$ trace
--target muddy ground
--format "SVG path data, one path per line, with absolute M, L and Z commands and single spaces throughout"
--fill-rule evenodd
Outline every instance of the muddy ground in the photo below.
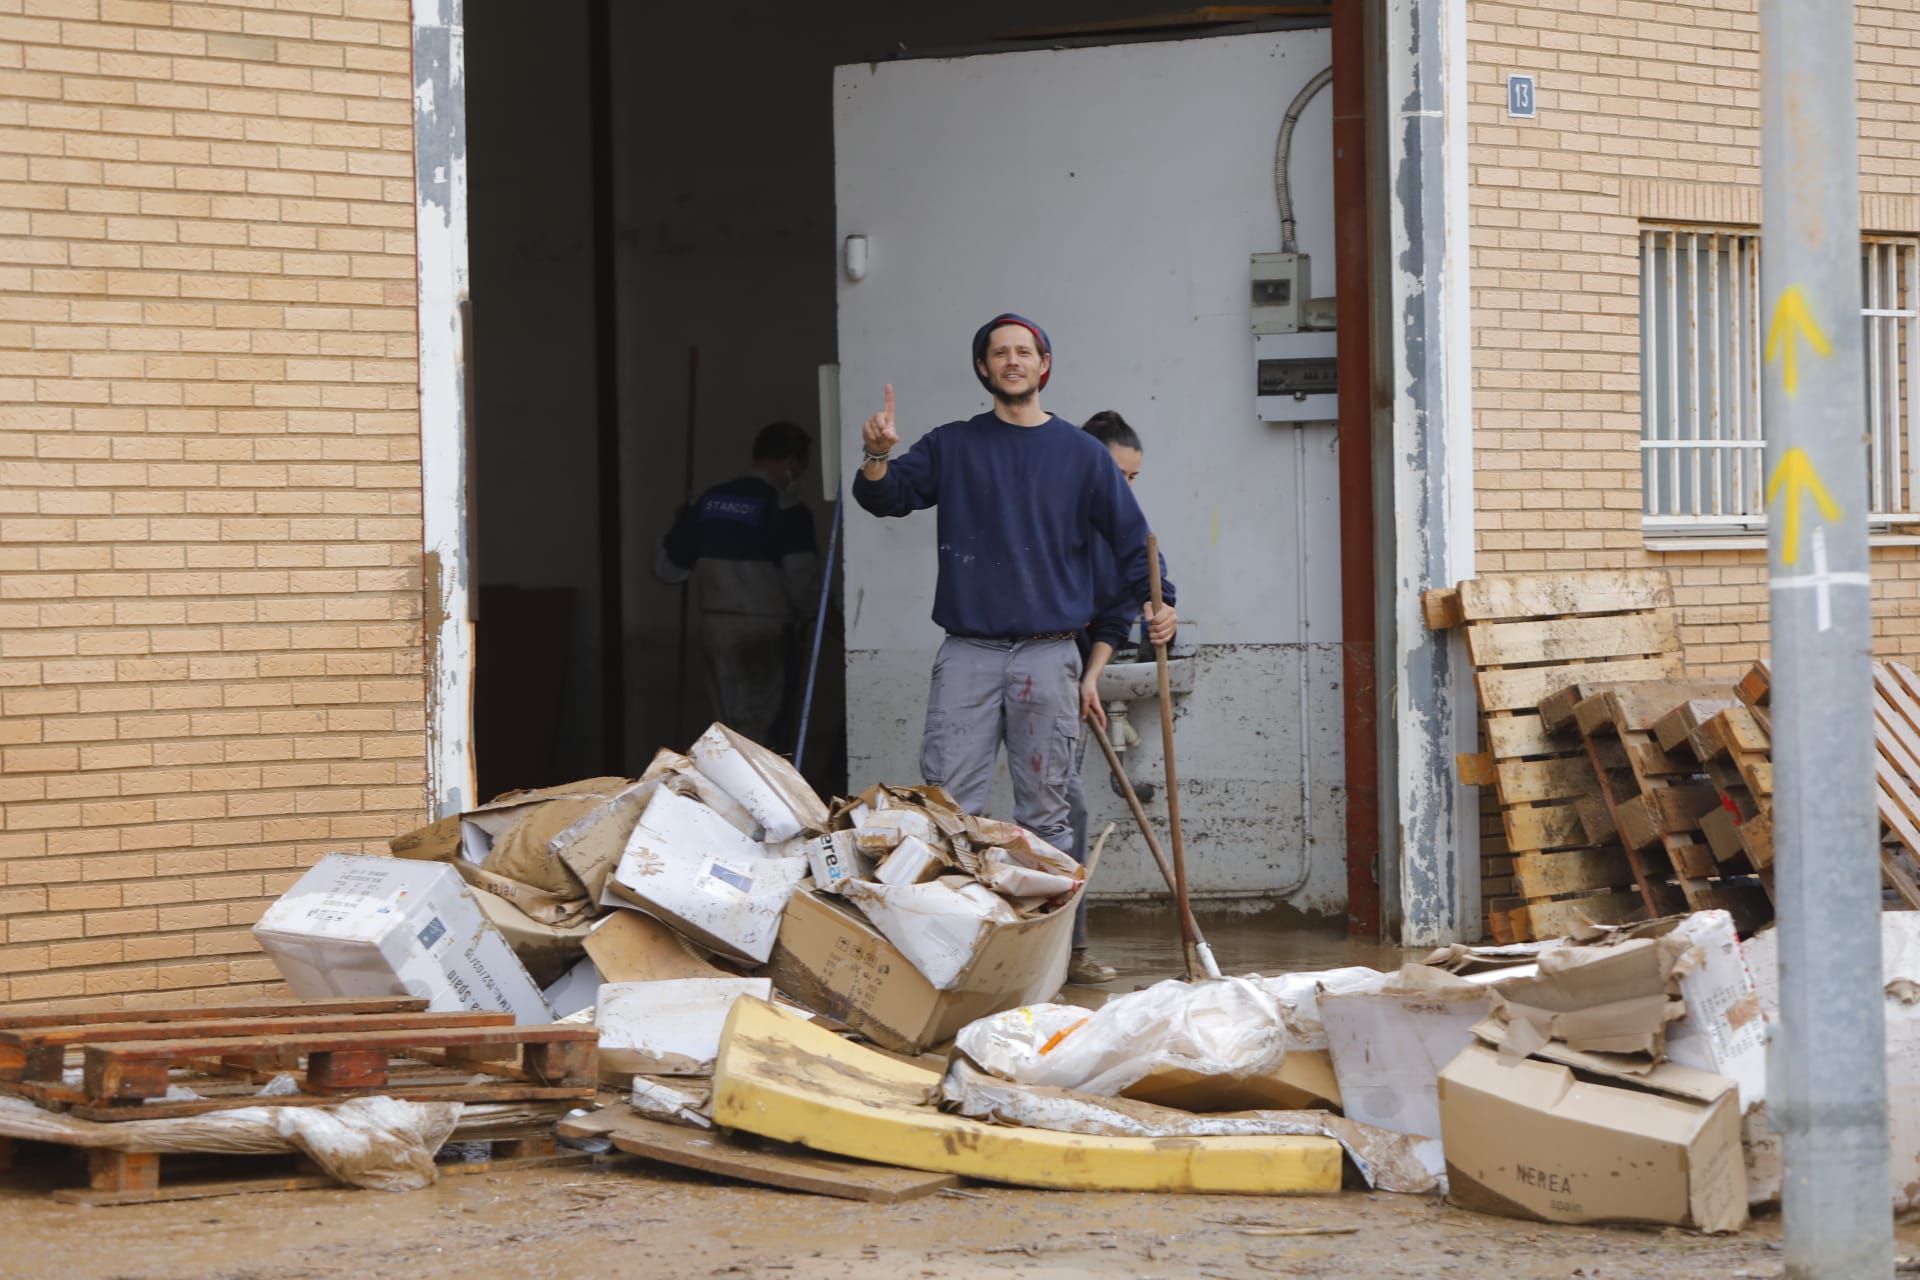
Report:
M 1673 1231 L 1565 1228 L 1491 1218 L 1447 1207 L 1438 1200 L 1349 1191 L 1336 1196 L 1291 1198 L 1064 1193 L 981 1187 L 887 1207 L 753 1188 L 622 1157 L 555 1167 L 448 1177 L 427 1190 L 398 1194 L 332 1189 L 105 1208 L 62 1205 L 45 1194 L 57 1171 L 27 1166 L 0 1177 L 0 1277 L 53 1277 L 59 1280 L 319 1280 L 339 1276 L 572 1278 L 767 1277 L 771 1280 L 1124 1277 L 1558 1277 L 1710 1280 L 1781 1275 L 1778 1220 L 1762 1220 L 1740 1236 L 1709 1238 Z M 1263 915 L 1213 917 L 1207 923 L 1224 971 L 1273 973 L 1359 963 L 1390 969 L 1403 954 Z M 1126 991 L 1171 972 L 1179 955 L 1164 915 L 1096 911 L 1094 935 L 1122 975 L 1108 989 Z M 1902 1254 L 1920 1254 L 1920 1231 L 1902 1229 Z M 1098 1003 L 1098 991 L 1074 991 L 1077 1002 Z
M 34 1193 L 0 1189 L 1 1275 L 66 1280 L 317 1280 L 337 1276 L 572 1278 L 765 1277 L 787 1280 L 1107 1277 L 1589 1277 L 1700 1280 L 1781 1275 L 1777 1221 L 1764 1221 L 1737 1237 L 1701 1237 L 1678 1232 L 1553 1227 L 1480 1216 L 1427 1199 L 1357 1192 L 1306 1198 L 1077 1194 L 984 1188 L 885 1207 L 728 1184 L 626 1160 L 450 1178 L 418 1193 L 324 1190 L 109 1208 L 66 1206 Z M 1350 1230 L 1350 1234 L 1282 1235 L 1298 1228 Z

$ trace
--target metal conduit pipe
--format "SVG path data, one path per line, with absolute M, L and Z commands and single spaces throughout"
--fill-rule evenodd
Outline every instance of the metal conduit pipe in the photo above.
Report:
M 1295 227 L 1288 177 L 1288 171 L 1292 134 L 1298 119 L 1313 96 L 1331 82 L 1333 69 L 1330 65 L 1310 79 L 1295 96 L 1283 119 L 1278 136 L 1275 155 L 1275 190 L 1281 225 L 1281 248 L 1283 252 L 1296 252 Z

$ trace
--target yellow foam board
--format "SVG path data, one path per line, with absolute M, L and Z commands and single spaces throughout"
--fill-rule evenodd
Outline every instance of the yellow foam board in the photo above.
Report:
M 1210 1137 L 1167 1139 L 1094 1136 L 994 1125 L 937 1111 L 929 1100 L 939 1081 L 938 1073 L 871 1051 L 760 1000 L 742 998 L 735 1001 L 723 1034 L 713 1081 L 712 1119 L 718 1125 L 827 1152 L 886 1164 L 1031 1187 L 1086 1190 L 1285 1194 L 1337 1192 L 1341 1184 L 1342 1152 L 1335 1140 L 1310 1136 Z

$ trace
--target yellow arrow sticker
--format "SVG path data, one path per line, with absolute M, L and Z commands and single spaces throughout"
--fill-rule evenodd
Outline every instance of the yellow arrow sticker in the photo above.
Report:
M 1837 521 L 1842 513 L 1826 491 L 1810 458 L 1803 448 L 1794 447 L 1785 452 L 1768 483 L 1766 501 L 1771 507 L 1784 488 L 1785 497 L 1782 560 L 1785 565 L 1794 565 L 1798 560 L 1801 499 L 1803 495 L 1811 495 L 1824 519 L 1829 522 Z M 1790 356 L 1787 369 L 1793 369 Z
M 1829 339 L 1813 318 L 1800 286 L 1791 286 L 1784 290 L 1778 300 L 1769 324 L 1765 357 L 1767 363 L 1782 362 L 1784 389 L 1790 398 L 1797 393 L 1797 359 L 1798 339 L 1803 338 L 1816 354 L 1823 357 L 1830 356 L 1832 349 Z

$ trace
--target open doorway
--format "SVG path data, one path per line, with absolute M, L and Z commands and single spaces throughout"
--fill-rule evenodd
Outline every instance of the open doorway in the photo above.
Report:
M 802 496 L 823 549 L 832 529 L 835 438 L 864 413 L 861 388 L 846 384 L 840 422 L 821 423 L 820 368 L 868 354 L 844 351 L 847 315 L 836 214 L 835 68 L 876 56 L 1010 47 L 997 38 L 1088 23 L 1096 5 L 997 2 L 935 12 L 860 2 L 821 12 L 763 2 L 729 11 L 725 29 L 705 13 L 590 2 L 578 7 L 472 6 L 466 28 L 473 320 L 477 626 L 476 745 L 481 794 L 602 773 L 636 773 L 659 746 L 683 747 L 713 715 L 680 589 L 652 573 L 656 545 L 688 498 L 745 470 L 756 431 L 776 419 L 799 423 L 815 442 Z M 876 531 L 857 509 L 848 515 L 857 578 L 833 581 L 802 767 L 823 791 L 848 785 L 846 618 L 856 632 L 880 605 L 856 552 Z M 925 665 L 910 644 L 883 637 L 852 656 L 861 729 L 855 785 L 914 771 L 898 744 L 918 734 L 919 697 L 872 691 L 897 679 L 924 686 Z M 1211 557 L 1218 590 L 1265 592 L 1276 610 L 1302 612 L 1299 580 L 1276 585 L 1261 576 L 1298 531 L 1264 548 L 1243 538 L 1218 556 L 1205 544 L 1235 541 L 1236 510 L 1169 484 L 1189 558 Z M 1297 754 L 1322 770 L 1302 791 L 1288 837 L 1333 866 L 1311 909 L 1337 911 L 1342 893 L 1337 696 L 1331 738 L 1299 736 Z M 1221 891 L 1259 896 L 1296 877 L 1271 849 L 1264 857 L 1218 860 Z M 773 747 L 792 750 L 814 618 L 795 618 L 790 694 Z M 1144 153 L 1112 190 L 1087 195 L 1089 221 L 1155 183 L 1159 157 Z M 1200 842 L 1274 845 L 1274 832 L 1223 816 Z M 1143 263 L 1121 250 L 1104 259 L 1106 272 L 1192 273 L 1192 258 Z M 1236 637 L 1233 608 L 1210 609 L 1226 668 L 1256 636 Z M 1059 119 L 1038 117 L 1020 147 L 1064 156 Z M 1287 498 L 1279 481 L 1263 500 L 1302 510 L 1316 483 L 1300 460 Z M 1277 89 L 1248 97 L 1270 161 Z M 1304 725 L 1298 690 L 1339 683 L 1337 658 L 1327 673 L 1284 682 L 1292 716 Z M 1180 303 L 1194 313 L 1246 307 L 1243 288 Z M 1097 6 L 1099 22 L 1150 19 L 1160 5 Z M 1144 398 L 1159 394 L 1119 362 L 1107 385 Z M 1289 777 L 1233 780 L 1242 797 L 1296 784 Z M 1254 447 L 1304 455 L 1307 438 L 1274 434 Z M 1313 604 L 1329 629 L 1310 638 L 1338 641 L 1338 605 Z M 1164 41 L 1220 32 L 1167 27 L 1147 37 Z M 1233 182 L 1195 196 L 1203 203 L 1241 197 Z M 1283 27 L 1325 25 L 1289 4 Z M 1107 406 L 1090 387 L 1067 416 Z M 1074 359 L 1090 370 L 1087 340 L 1076 338 Z M 1326 567 L 1338 564 L 1337 543 L 1322 547 Z M 991 183 L 991 172 L 941 178 Z M 1257 435 L 1250 393 L 1243 426 Z M 1091 44 L 1141 39 L 1118 31 Z M 1091 43 L 1064 35 L 1039 46 Z M 973 412 L 971 396 L 944 416 Z M 1313 810 L 1334 814 L 1315 832 Z

